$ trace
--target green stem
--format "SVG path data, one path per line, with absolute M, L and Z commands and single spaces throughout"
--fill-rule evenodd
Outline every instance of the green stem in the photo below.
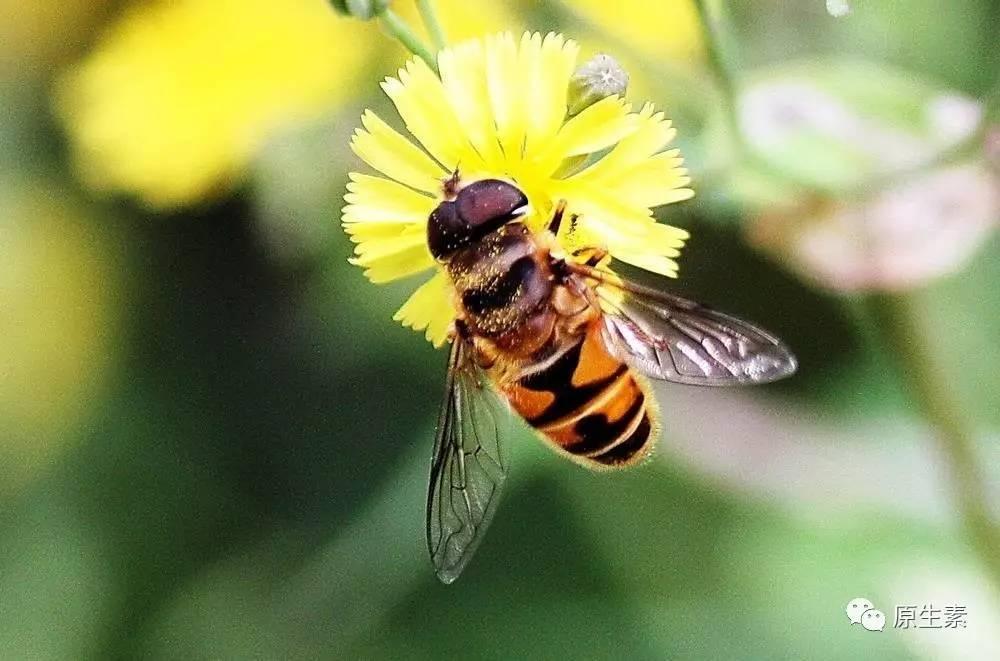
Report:
M 447 42 L 445 36 L 442 26 L 438 18 L 433 4 L 433 0 L 417 0 L 416 5 L 423 21 L 431 37 L 435 50 L 439 51 L 444 48 Z
M 703 29 L 707 60 L 720 94 L 722 116 L 730 132 L 734 147 L 738 154 L 745 151 L 745 145 L 739 125 L 738 102 L 739 95 L 733 68 L 728 60 L 726 50 L 731 47 L 731 38 L 726 16 L 721 8 L 714 12 L 709 8 L 707 0 L 693 0 Z
M 912 397 L 929 424 L 934 428 L 939 452 L 947 467 L 962 521 L 971 546 L 979 556 L 996 590 L 1000 593 L 1000 530 L 991 513 L 982 474 L 977 463 L 973 432 L 962 416 L 953 394 L 945 385 L 946 379 L 938 371 L 919 322 L 922 317 L 918 303 L 908 295 L 881 295 L 873 298 L 872 307 L 881 335 L 896 357 L 901 375 Z
M 731 152 L 722 159 L 729 162 L 720 170 L 731 170 L 742 161 L 751 165 L 760 173 L 777 180 L 802 185 L 801 177 L 777 165 L 762 155 L 746 139 L 740 126 L 739 103 L 740 92 L 734 60 L 735 42 L 726 11 L 720 2 L 713 3 L 715 9 L 709 7 L 709 0 L 694 0 L 694 5 L 702 25 L 708 65 L 716 84 L 719 100 L 719 111 L 724 122 Z
M 379 13 L 378 17 L 381 23 L 389 33 L 413 54 L 421 58 L 430 66 L 433 71 L 438 72 L 437 62 L 433 53 L 412 30 L 409 25 L 390 9 L 386 8 Z

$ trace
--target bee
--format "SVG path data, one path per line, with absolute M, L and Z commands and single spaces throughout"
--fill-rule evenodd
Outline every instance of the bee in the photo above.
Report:
M 559 201 L 545 230 L 533 231 L 523 222 L 530 209 L 525 193 L 511 182 L 493 178 L 463 183 L 456 172 L 443 186 L 445 198 L 430 214 L 427 226 L 428 249 L 450 277 L 457 314 L 451 339 L 445 394 L 440 412 L 432 458 L 426 512 L 426 535 L 431 561 L 440 580 L 449 584 L 459 576 L 479 544 L 495 510 L 508 470 L 505 428 L 513 410 L 553 449 L 590 469 L 609 470 L 636 465 L 651 452 L 658 430 L 658 409 L 643 376 L 684 384 L 714 386 L 767 383 L 795 373 L 796 358 L 777 337 L 751 324 L 680 297 L 626 280 L 600 266 L 607 252 L 596 246 L 565 256 L 556 241 L 567 203 Z

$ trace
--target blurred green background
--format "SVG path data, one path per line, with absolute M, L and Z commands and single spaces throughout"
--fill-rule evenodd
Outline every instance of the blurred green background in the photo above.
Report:
M 821 0 L 729 2 L 730 40 L 725 50 L 742 92 L 736 121 L 726 119 L 694 8 L 684 0 L 656 3 L 439 1 L 438 8 L 453 39 L 504 30 L 560 30 L 581 42 L 585 56 L 603 50 L 617 54 L 633 74 L 632 98 L 652 100 L 674 118 L 698 198 L 666 209 L 661 218 L 690 230 L 677 291 L 756 320 L 785 338 L 801 358 L 796 378 L 750 392 L 658 387 L 665 427 L 655 460 L 631 472 L 593 475 L 551 453 L 522 429 L 514 440 L 513 476 L 487 539 L 459 582 L 446 588 L 434 579 L 422 540 L 425 482 L 446 356 L 390 319 L 414 283 L 375 288 L 346 262 L 352 248 L 338 225 L 347 172 L 361 168 L 346 145 L 364 107 L 392 116 L 377 84 L 406 57 L 375 25 L 336 16 L 322 0 L 8 1 L 0 10 L 0 425 L 0 656 L 12 659 L 588 658 L 905 659 L 1000 658 L 1000 605 L 996 582 L 983 558 L 1000 550 L 969 543 L 947 449 L 906 385 L 914 366 L 893 350 L 911 341 L 933 356 L 935 382 L 963 419 L 983 484 L 980 504 L 996 513 L 1000 481 L 1000 252 L 995 230 L 1000 210 L 1000 127 L 996 122 L 1000 5 L 994 0 L 852 2 L 847 16 L 833 17 Z M 893 629 L 893 607 L 903 604 L 966 605 L 965 629 Z M 887 613 L 881 634 L 849 625 L 843 606 L 861 595 Z M 887 299 L 906 303 L 903 328 L 877 312 Z M 397 1 L 400 14 L 414 20 L 412 2 Z

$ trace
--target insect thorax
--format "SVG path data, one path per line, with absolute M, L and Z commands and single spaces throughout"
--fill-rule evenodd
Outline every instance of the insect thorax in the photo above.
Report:
M 476 334 L 492 338 L 500 337 L 518 330 L 546 310 L 553 286 L 546 253 L 540 250 L 527 227 L 519 222 L 512 222 L 455 254 L 448 262 L 447 267 L 457 291 L 460 310 L 471 330 Z

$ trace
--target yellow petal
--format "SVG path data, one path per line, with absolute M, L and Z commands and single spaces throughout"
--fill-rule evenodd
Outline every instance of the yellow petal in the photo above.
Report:
M 631 106 L 618 97 L 608 97 L 588 107 L 565 123 L 560 130 L 550 150 L 555 151 L 562 159 L 577 155 L 593 153 L 609 147 L 637 130 L 639 126 L 638 116 L 629 112 Z
M 492 113 L 486 75 L 486 57 L 482 42 L 472 41 L 441 52 L 439 58 L 439 65 L 445 93 L 458 121 L 458 128 L 465 133 L 482 160 L 485 168 L 498 169 L 502 161 L 502 154 Z M 466 164 L 458 163 L 461 168 Z
M 456 313 L 452 305 L 452 289 L 445 274 L 439 270 L 432 278 L 419 287 L 395 314 L 394 319 L 401 322 L 404 326 L 419 331 L 424 329 L 426 338 L 436 347 L 442 346 L 446 341 Z
M 342 226 L 353 242 L 357 243 L 361 243 L 372 240 L 380 240 L 398 236 L 409 227 L 413 225 L 410 223 L 369 223 L 365 222 L 355 223 L 345 222 Z
M 433 266 L 434 262 L 426 246 L 425 231 L 423 224 L 395 225 L 361 224 L 348 224 L 348 232 L 352 232 L 352 239 L 359 241 L 355 247 L 355 257 L 348 260 L 353 264 L 366 268 L 365 274 L 372 282 L 383 283 L 417 273 Z M 397 229 L 393 233 L 388 228 Z
M 684 229 L 665 224 L 657 223 L 648 228 L 653 246 L 668 245 L 672 247 L 679 248 L 683 246 L 686 241 L 690 236 L 689 232 Z
M 418 190 L 434 193 L 440 192 L 442 180 L 448 176 L 443 168 L 406 138 L 391 128 L 371 111 L 366 111 L 361 118 L 365 129 L 357 129 L 351 144 L 353 151 L 373 168 L 400 182 Z
M 571 213 L 579 214 L 578 222 L 606 236 L 644 236 L 650 226 L 655 223 L 648 208 L 631 205 L 620 199 L 614 191 L 584 185 L 574 181 L 554 181 L 551 185 L 554 199 L 568 199 Z
M 690 199 L 695 193 L 690 189 L 684 187 L 691 183 L 686 171 L 680 164 L 684 161 L 676 155 L 676 151 L 666 152 L 647 158 L 638 164 L 613 176 L 608 176 L 592 185 L 605 187 L 614 191 L 625 202 L 632 205 L 652 208 L 658 206 Z
M 354 263 L 361 266 L 369 266 L 377 262 L 388 259 L 413 248 L 420 247 L 425 243 L 425 235 L 420 226 L 403 225 L 400 230 L 393 234 L 387 233 L 381 236 L 369 234 L 364 241 L 359 242 L 355 247 L 355 254 Z
M 647 253 L 634 253 L 620 252 L 615 254 L 615 258 L 648 271 L 674 278 L 676 278 L 678 273 L 678 265 L 676 261 L 666 256 Z
M 525 133 L 525 115 L 528 109 L 528 103 L 522 83 L 524 72 L 520 70 L 520 64 L 517 47 L 511 33 L 506 33 L 486 39 L 486 75 L 490 101 L 500 143 L 506 157 L 510 161 L 520 161 Z
M 571 212 L 580 214 L 576 224 L 574 235 L 562 240 L 569 250 L 592 244 L 607 248 L 615 258 L 655 272 L 675 276 L 678 265 L 670 258 L 678 256 L 688 233 L 681 229 L 659 224 L 650 216 L 648 209 L 635 207 L 622 203 L 614 194 L 563 182 L 563 195 L 571 201 Z
M 597 183 L 631 169 L 662 149 L 674 139 L 676 131 L 662 113 L 654 113 L 652 104 L 647 104 L 634 116 L 636 124 L 635 131 L 621 140 L 610 152 L 581 172 L 572 178 Z
M 676 278 L 678 270 L 677 262 L 673 258 L 678 257 L 682 246 L 689 235 L 685 230 L 664 224 L 650 223 L 636 237 L 616 236 L 610 241 L 608 246 L 615 259 L 620 260 L 649 271 Z
M 562 36 L 550 32 L 543 40 L 540 34 L 524 34 L 521 43 L 521 57 L 526 84 L 522 93 L 530 108 L 526 115 L 526 153 L 532 153 L 556 135 L 565 117 L 566 112 L 569 81 L 574 69 L 579 48 L 575 42 L 565 40 Z
M 413 247 L 375 261 L 366 267 L 365 275 L 370 281 L 376 284 L 381 284 L 409 276 L 426 270 L 432 267 L 435 263 L 427 251 L 426 247 L 421 245 Z M 349 262 L 356 265 L 360 265 L 359 259 L 351 258 Z
M 662 225 L 651 221 L 641 226 L 634 226 L 631 232 L 611 232 L 607 224 L 596 221 L 590 224 L 592 230 L 603 235 L 607 242 L 607 247 L 615 257 L 628 253 L 633 254 L 645 254 L 675 257 L 679 255 L 679 250 L 684 244 L 688 234 L 683 230 L 667 225 Z
M 440 80 L 422 59 L 413 58 L 399 71 L 398 78 L 387 78 L 382 85 L 383 90 L 393 101 L 408 130 L 427 150 L 436 160 L 448 169 L 452 169 L 459 163 L 468 164 L 477 157 L 462 132 L 455 129 L 459 124 Z
M 437 199 L 420 193 L 389 179 L 356 173 L 351 173 L 347 187 L 348 191 L 344 198 L 348 203 L 343 210 L 343 222 L 348 223 L 364 222 L 369 223 L 426 223 L 428 216 L 438 203 Z

